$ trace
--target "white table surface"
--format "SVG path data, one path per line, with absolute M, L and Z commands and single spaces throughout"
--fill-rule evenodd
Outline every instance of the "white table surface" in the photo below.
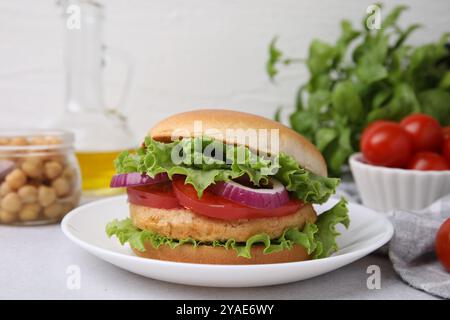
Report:
M 394 272 L 388 259 L 382 256 L 373 254 L 352 264 L 325 275 L 308 280 L 284 285 L 256 288 L 216 288 L 194 287 L 167 283 L 142 277 L 118 268 L 89 254 L 65 238 L 58 225 L 49 225 L 45 226 L 27 227 L 0 226 L 0 299 L 7 299 L 409 299 L 434 299 L 434 297 L 421 291 L 416 290 L 403 283 Z M 367 290 L 367 266 L 376 264 L 381 267 L 381 290 Z M 81 276 L 81 285 L 79 290 L 68 290 L 66 269 L 71 265 L 79 265 Z

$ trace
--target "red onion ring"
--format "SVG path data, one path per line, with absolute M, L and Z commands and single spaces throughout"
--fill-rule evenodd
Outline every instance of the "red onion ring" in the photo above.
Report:
M 162 173 L 158 174 L 153 178 L 145 174 L 135 172 L 133 173 L 117 174 L 113 176 L 110 183 L 110 187 L 113 188 L 123 187 L 136 186 L 154 184 L 164 182 L 169 180 L 166 173 Z
M 271 179 L 272 187 L 271 189 L 255 189 L 245 186 L 233 181 L 227 182 L 219 182 L 211 187 L 212 192 L 229 200 L 235 202 L 254 208 L 277 208 L 289 202 L 289 195 L 282 183 L 275 179 Z

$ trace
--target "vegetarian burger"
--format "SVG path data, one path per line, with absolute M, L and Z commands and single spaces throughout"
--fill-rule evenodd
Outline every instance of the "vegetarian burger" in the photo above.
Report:
M 141 147 L 134 152 L 125 151 L 114 161 L 117 173 L 112 179 L 110 187 L 127 187 L 130 217 L 124 220 L 114 220 L 105 227 L 108 236 L 116 236 L 122 244 L 127 243 L 138 256 L 148 258 L 181 262 L 215 264 L 257 264 L 290 262 L 327 257 L 338 249 L 335 239 L 339 234 L 334 227 L 338 224 L 349 225 L 346 202 L 343 198 L 332 208 L 318 216 L 312 205 L 326 202 L 334 192 L 339 182 L 337 178 L 328 178 L 326 164 L 320 152 L 301 135 L 279 123 L 262 117 L 246 113 L 224 110 L 199 110 L 175 115 L 160 122 L 152 128 Z

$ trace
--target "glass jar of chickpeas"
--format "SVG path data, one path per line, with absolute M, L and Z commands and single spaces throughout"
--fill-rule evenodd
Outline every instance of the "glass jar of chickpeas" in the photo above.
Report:
M 0 131 L 0 224 L 31 225 L 57 222 L 80 202 L 81 191 L 81 181 L 79 168 L 73 148 L 73 134 L 60 130 L 38 130 L 36 131 Z

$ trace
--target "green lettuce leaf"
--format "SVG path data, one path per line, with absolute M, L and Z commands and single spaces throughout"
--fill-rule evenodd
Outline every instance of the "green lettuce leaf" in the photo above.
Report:
M 316 248 L 316 244 L 314 236 L 317 231 L 317 227 L 315 224 L 307 223 L 303 231 L 293 228 L 286 229 L 278 239 L 273 240 L 265 233 L 257 234 L 249 238 L 245 243 L 237 242 L 232 238 L 224 242 L 220 241 L 205 242 L 196 240 L 189 238 L 179 240 L 170 238 L 150 231 L 140 229 L 134 226 L 129 218 L 122 220 L 115 220 L 109 223 L 106 227 L 106 232 L 109 237 L 115 235 L 123 246 L 127 241 L 131 247 L 139 251 L 145 251 L 144 243 L 149 242 L 156 249 L 163 245 L 167 245 L 172 248 L 185 244 L 190 244 L 196 247 L 200 245 L 209 245 L 215 247 L 223 247 L 227 249 L 235 250 L 238 256 L 247 258 L 251 258 L 251 250 L 252 246 L 260 244 L 264 245 L 263 253 L 268 254 L 292 248 L 294 244 L 302 245 L 310 255 Z
M 319 215 L 316 224 L 306 223 L 302 231 L 297 228 L 287 228 L 278 239 L 272 239 L 265 233 L 256 234 L 251 237 L 245 242 L 238 242 L 233 239 L 230 239 L 224 242 L 220 241 L 206 242 L 196 240 L 191 238 L 181 239 L 174 239 L 149 231 L 140 229 L 134 226 L 129 218 L 122 220 L 115 220 L 109 223 L 106 227 L 106 233 L 109 237 L 116 236 L 122 245 L 128 242 L 131 247 L 139 251 L 145 251 L 144 243 L 149 242 L 156 249 L 163 245 L 166 245 L 172 248 L 185 244 L 190 244 L 196 247 L 202 245 L 209 245 L 215 247 L 222 247 L 229 250 L 235 250 L 238 256 L 247 258 L 251 258 L 251 248 L 255 245 L 264 245 L 263 254 L 269 254 L 285 250 L 290 250 L 295 245 L 302 245 L 306 250 L 314 259 L 327 257 L 339 249 L 334 239 L 340 234 L 335 230 L 335 226 L 340 223 L 347 227 L 349 224 L 349 219 L 347 214 L 346 201 L 342 198 L 333 208 Z
M 322 258 L 330 256 L 334 252 L 338 250 L 338 246 L 335 239 L 341 234 L 336 231 L 336 226 L 341 223 L 345 228 L 349 228 L 350 220 L 348 215 L 347 202 L 344 198 L 341 198 L 339 202 L 335 206 L 319 215 L 316 224 L 318 228 L 318 232 L 315 235 L 315 239 L 317 243 L 316 249 L 313 255 L 313 258 Z
M 159 173 L 166 172 L 171 179 L 174 174 L 186 175 L 185 183 L 193 185 L 201 198 L 204 189 L 218 181 L 226 181 L 237 178 L 246 174 L 255 185 L 268 184 L 268 176 L 261 174 L 262 170 L 271 171 L 271 161 L 255 155 L 247 147 L 236 147 L 219 142 L 207 137 L 187 138 L 169 143 L 161 143 L 147 137 L 143 148 L 132 154 L 127 151 L 121 153 L 115 161 L 115 168 L 118 173 L 138 172 L 147 174 L 152 177 Z M 225 158 L 217 158 L 208 154 L 205 150 L 215 150 L 210 154 L 221 154 Z M 172 154 L 181 155 L 176 162 L 172 160 Z
M 171 179 L 174 174 L 179 174 L 187 176 L 185 182 L 194 186 L 200 198 L 205 189 L 212 184 L 219 181 L 226 181 L 247 175 L 254 185 L 263 185 L 268 183 L 269 176 L 273 175 L 277 178 L 298 198 L 309 203 L 324 203 L 335 191 L 340 179 L 318 176 L 300 167 L 294 158 L 282 153 L 272 159 L 267 157 L 258 156 L 245 147 L 228 145 L 208 137 L 186 138 L 169 143 L 162 143 L 147 137 L 143 146 L 134 153 L 127 151 L 122 152 L 114 162 L 117 173 L 125 173 L 136 172 L 145 173 L 152 177 L 159 173 L 166 172 Z M 183 155 L 178 159 L 172 159 L 172 154 Z M 217 154 L 223 155 L 222 157 L 214 156 Z M 217 152 L 204 152 L 213 150 Z
M 285 154 L 279 154 L 279 169 L 275 176 L 279 180 L 285 185 L 287 190 L 294 193 L 297 198 L 309 203 L 315 203 L 320 204 L 325 202 L 329 199 L 330 195 L 334 193 L 340 181 L 339 179 L 319 176 L 305 169 L 301 168 L 295 159 Z

